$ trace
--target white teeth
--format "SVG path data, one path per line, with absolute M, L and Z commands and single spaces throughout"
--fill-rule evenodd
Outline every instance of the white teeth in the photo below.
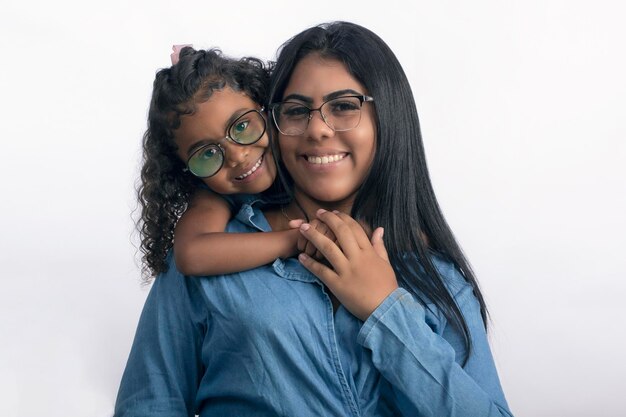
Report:
M 316 164 L 326 164 L 336 162 L 342 159 L 347 155 L 345 154 L 337 154 L 335 155 L 328 155 L 320 157 L 321 156 L 308 156 L 307 159 L 309 163 Z
M 263 159 L 263 157 L 261 157 L 257 162 L 249 171 L 235 178 L 240 180 L 245 178 L 253 173 L 261 166 Z

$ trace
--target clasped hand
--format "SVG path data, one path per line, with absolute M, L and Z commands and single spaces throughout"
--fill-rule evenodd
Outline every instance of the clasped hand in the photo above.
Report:
M 301 263 L 324 283 L 346 309 L 358 318 L 365 321 L 390 293 L 399 287 L 394 272 L 390 264 L 382 238 L 384 230 L 378 227 L 372 234 L 371 242 L 361 225 L 347 214 L 319 209 L 317 215 L 320 223 L 313 227 L 308 223 L 299 224 L 301 235 L 328 261 L 326 265 L 311 257 L 312 247 L 299 243 L 299 250 L 307 250 L 298 256 Z M 320 227 L 322 223 L 327 227 Z

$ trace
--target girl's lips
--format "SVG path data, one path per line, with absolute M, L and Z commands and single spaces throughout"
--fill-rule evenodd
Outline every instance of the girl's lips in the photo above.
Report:
M 264 159 L 265 152 L 261 156 L 249 170 L 240 175 L 236 177 L 235 178 L 236 181 L 249 181 L 253 179 L 260 170 L 262 166 Z

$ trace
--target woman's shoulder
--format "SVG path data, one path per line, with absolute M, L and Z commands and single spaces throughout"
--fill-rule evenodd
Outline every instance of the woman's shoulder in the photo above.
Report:
M 431 261 L 442 279 L 444 283 L 453 297 L 465 289 L 471 286 L 459 269 L 452 261 L 437 253 L 433 253 L 431 256 Z
M 449 293 L 454 298 L 465 290 L 472 288 L 471 285 L 465 278 L 454 262 L 444 255 L 437 252 L 430 252 L 428 258 L 430 262 L 435 269 Z M 425 261 L 416 254 L 406 254 L 402 256 L 407 261 L 410 256 L 416 263 L 408 262 L 411 266 L 409 270 L 413 273 L 420 275 L 422 279 L 431 280 L 427 276 L 426 270 L 424 266 Z M 432 304 L 426 295 L 418 288 L 413 287 L 412 290 L 427 304 Z

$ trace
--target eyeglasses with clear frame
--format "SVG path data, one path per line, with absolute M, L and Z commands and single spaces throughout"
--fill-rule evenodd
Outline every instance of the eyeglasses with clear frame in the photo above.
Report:
M 326 125 L 330 127 L 334 132 L 346 131 L 356 128 L 359 124 L 361 119 L 361 109 L 364 102 L 373 102 L 375 98 L 365 95 L 347 95 L 334 98 L 326 101 L 318 108 L 312 109 L 297 101 L 287 101 L 274 103 L 270 106 L 273 120 L 280 133 L 287 136 L 295 136 L 300 135 L 305 132 L 312 118 L 313 112 L 318 111 Z
M 244 146 L 251 145 L 257 142 L 262 138 L 266 131 L 267 124 L 265 118 L 262 114 L 264 107 L 259 110 L 250 110 L 245 112 L 231 123 L 226 131 L 226 137 L 222 140 L 229 140 L 236 144 Z M 217 142 L 202 146 L 191 154 L 187 161 L 187 166 L 183 171 L 189 171 L 194 175 L 201 178 L 207 178 L 217 174 L 224 164 L 226 150 L 224 148 L 221 143 Z

